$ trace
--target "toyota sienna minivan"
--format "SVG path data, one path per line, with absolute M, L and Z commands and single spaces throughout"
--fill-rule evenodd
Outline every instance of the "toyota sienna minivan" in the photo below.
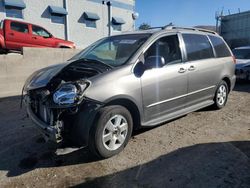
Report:
M 23 89 L 23 99 L 26 104 L 28 115 L 41 131 L 45 138 L 57 143 L 68 142 L 76 144 L 80 147 L 88 146 L 93 153 L 102 158 L 108 158 L 122 151 L 130 139 L 133 130 L 143 127 L 155 126 L 186 114 L 211 105 L 216 109 L 220 109 L 224 107 L 227 101 L 228 95 L 235 85 L 235 61 L 231 51 L 222 38 L 214 32 L 195 28 L 182 28 L 173 26 L 121 34 L 101 39 L 79 53 L 65 63 L 45 68 L 35 72 L 27 80 Z

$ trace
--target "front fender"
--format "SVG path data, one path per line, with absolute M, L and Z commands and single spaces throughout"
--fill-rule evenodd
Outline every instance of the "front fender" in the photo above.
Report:
M 79 107 L 79 109 L 72 119 L 74 119 L 74 123 L 69 126 L 73 126 L 70 134 L 70 138 L 74 141 L 73 142 L 79 146 L 87 146 L 88 144 L 91 128 L 94 126 L 95 120 L 100 108 L 101 108 L 102 104 L 91 100 L 85 100 Z

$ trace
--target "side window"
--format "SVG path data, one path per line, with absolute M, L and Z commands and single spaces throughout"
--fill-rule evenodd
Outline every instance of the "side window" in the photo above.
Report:
M 172 35 L 170 36 L 162 37 L 152 44 L 149 49 L 145 52 L 144 57 L 146 59 L 151 56 L 162 56 L 164 59 L 166 64 L 173 64 L 182 62 L 181 52 L 180 50 L 178 36 L 176 35 Z
M 50 35 L 47 31 L 40 27 L 36 26 L 33 25 L 32 28 L 32 34 L 34 35 L 38 35 L 44 37 L 48 37 L 46 38 L 50 37 Z
M 28 33 L 28 25 L 26 24 L 15 22 L 11 22 L 10 27 L 11 25 L 11 30 L 24 33 Z
M 225 43 L 221 38 L 213 36 L 209 36 L 210 39 L 214 47 L 217 57 L 226 57 L 231 56 L 231 54 L 228 48 Z
M 186 48 L 187 56 L 188 61 L 192 61 L 204 59 L 213 58 L 214 56 L 212 47 L 207 37 L 208 36 L 203 35 L 193 34 L 183 34 L 183 37 Z

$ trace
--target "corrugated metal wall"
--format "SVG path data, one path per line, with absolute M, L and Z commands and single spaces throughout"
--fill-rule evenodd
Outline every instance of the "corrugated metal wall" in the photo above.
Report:
M 227 42 L 231 48 L 234 48 L 239 46 L 243 46 L 250 45 L 250 11 L 246 11 L 248 12 L 237 13 L 239 14 L 234 14 L 222 17 L 221 22 L 221 34 Z

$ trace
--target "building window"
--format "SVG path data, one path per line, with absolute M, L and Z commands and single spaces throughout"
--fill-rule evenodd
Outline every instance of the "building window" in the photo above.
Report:
M 51 20 L 53 23 L 64 24 L 65 24 L 65 17 L 66 16 L 62 15 L 51 14 Z
M 23 18 L 23 14 L 22 10 L 26 8 L 26 4 L 22 1 L 24 0 L 4 0 L 4 4 L 6 12 L 6 17 L 19 18 Z
M 113 24 L 112 26 L 114 31 L 122 31 L 122 25 L 117 25 Z
M 90 20 L 85 20 L 86 27 L 95 28 L 96 28 L 96 21 Z
M 65 8 L 54 6 L 49 6 L 49 10 L 51 14 L 51 21 L 54 23 L 65 24 L 65 17 L 68 13 Z
M 112 27 L 114 31 L 122 31 L 122 25 L 126 23 L 122 18 L 116 17 L 112 17 Z
M 5 7 L 6 13 L 6 17 L 19 18 L 23 19 L 21 18 L 23 18 L 23 14 L 21 9 L 18 9 L 10 7 Z
M 86 25 L 86 27 L 95 28 L 96 28 L 96 21 L 99 20 L 100 20 L 100 18 L 97 14 L 89 12 L 84 12 L 84 22 Z

